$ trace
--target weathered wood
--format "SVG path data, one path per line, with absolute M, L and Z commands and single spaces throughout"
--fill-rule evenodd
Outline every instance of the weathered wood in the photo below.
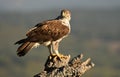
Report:
M 68 56 L 63 56 L 63 54 L 61 58 L 59 58 L 56 56 L 48 56 L 48 58 L 45 64 L 45 68 L 44 71 L 43 71 L 40 73 L 34 76 L 35 77 L 78 77 L 82 76 L 85 72 L 93 67 L 94 67 L 94 63 L 92 63 L 90 58 L 89 57 L 86 61 L 82 62 L 84 61 L 81 61 L 83 57 L 83 54 L 81 54 L 76 57 L 74 57 L 71 61 L 70 59 L 70 55 Z

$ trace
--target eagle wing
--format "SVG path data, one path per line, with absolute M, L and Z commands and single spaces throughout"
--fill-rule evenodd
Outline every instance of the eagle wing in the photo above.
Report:
M 56 20 L 50 20 L 52 21 L 48 21 L 41 23 L 37 24 L 34 28 L 29 31 L 28 32 L 26 35 L 30 41 L 39 42 L 54 41 L 55 41 L 65 36 L 69 33 L 69 27 L 63 24 L 62 25 L 62 21 Z

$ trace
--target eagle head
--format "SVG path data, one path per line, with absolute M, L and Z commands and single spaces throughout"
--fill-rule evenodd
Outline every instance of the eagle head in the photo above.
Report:
M 69 10 L 65 9 L 64 8 L 61 12 L 61 16 L 64 18 L 65 18 L 70 21 L 71 19 L 71 14 Z

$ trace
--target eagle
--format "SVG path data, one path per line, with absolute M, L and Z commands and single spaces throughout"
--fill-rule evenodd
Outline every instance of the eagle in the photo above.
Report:
M 50 55 L 55 55 L 59 57 L 60 59 L 61 55 L 58 50 L 60 41 L 64 38 L 68 36 L 70 32 L 71 28 L 70 27 L 71 14 L 69 10 L 65 9 L 63 9 L 60 14 L 57 18 L 41 22 L 42 23 L 39 23 L 32 28 L 28 30 L 28 32 L 26 34 L 27 37 L 20 40 L 15 43 L 15 44 L 19 44 L 20 45 L 17 50 L 17 55 L 20 57 L 24 56 L 24 54 L 25 56 L 27 52 L 33 48 L 35 48 L 39 46 L 39 45 L 43 45 L 47 47 L 48 47 Z

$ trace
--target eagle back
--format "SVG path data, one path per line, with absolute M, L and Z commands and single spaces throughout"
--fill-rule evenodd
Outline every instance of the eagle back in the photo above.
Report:
M 63 21 L 55 20 L 50 20 L 52 21 L 48 21 L 41 23 L 37 24 L 33 29 L 29 30 L 27 34 L 26 34 L 30 39 L 32 41 L 41 41 L 45 42 L 46 41 L 51 41 L 49 40 L 54 41 L 55 41 L 69 34 L 69 27 L 66 25 L 61 22 Z

